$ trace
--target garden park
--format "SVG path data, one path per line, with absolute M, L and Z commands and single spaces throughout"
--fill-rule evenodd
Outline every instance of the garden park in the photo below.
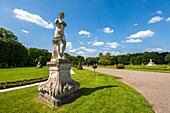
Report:
M 93 73 L 93 71 L 83 70 L 84 67 L 88 67 L 92 69 L 93 65 L 95 65 L 95 69 L 102 68 L 108 68 L 113 70 L 117 70 L 117 65 L 122 63 L 124 70 L 133 70 L 157 72 L 170 73 L 170 67 L 168 64 L 170 60 L 170 53 L 166 52 L 162 53 L 152 52 L 144 52 L 146 53 L 129 54 L 125 55 L 111 56 L 110 53 L 102 54 L 102 53 L 97 57 L 89 57 L 85 58 L 82 56 L 72 56 L 65 52 L 66 57 L 71 61 L 71 66 L 75 73 L 71 75 L 73 79 L 80 83 L 80 89 L 79 87 L 80 94 L 78 98 L 72 99 L 65 104 L 59 107 L 56 107 L 46 103 L 36 98 L 39 92 L 36 86 L 4 92 L 0 92 L 0 112 L 4 113 L 17 112 L 17 113 L 26 111 L 31 112 L 59 112 L 63 113 L 88 112 L 96 112 L 112 113 L 110 112 L 119 113 L 126 113 L 124 112 L 133 113 L 153 113 L 154 111 L 153 106 L 141 94 L 131 87 L 119 81 L 123 78 L 101 73 Z M 16 87 L 37 83 L 45 81 L 48 79 L 48 68 L 45 63 L 51 59 L 51 53 L 44 49 L 32 48 L 27 48 L 18 41 L 17 37 L 12 32 L 7 30 L 3 28 L 0 28 L 0 65 L 0 90 Z M 149 59 L 153 59 L 157 66 L 145 66 L 149 61 Z M 35 68 L 39 60 L 43 68 Z

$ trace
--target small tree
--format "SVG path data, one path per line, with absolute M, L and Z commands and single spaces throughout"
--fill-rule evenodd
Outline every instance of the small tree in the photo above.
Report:
M 95 74 L 95 70 L 97 67 L 97 65 L 95 64 L 92 66 L 94 70 L 94 76 Z
M 111 62 L 111 57 L 110 53 L 106 53 L 105 55 L 101 55 L 100 54 L 98 63 L 100 63 L 100 64 L 105 66 L 106 65 L 110 64 Z

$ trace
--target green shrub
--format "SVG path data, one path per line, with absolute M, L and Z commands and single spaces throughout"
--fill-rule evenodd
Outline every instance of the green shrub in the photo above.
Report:
M 118 69 L 124 69 L 125 67 L 125 65 L 123 64 L 117 64 L 116 67 Z

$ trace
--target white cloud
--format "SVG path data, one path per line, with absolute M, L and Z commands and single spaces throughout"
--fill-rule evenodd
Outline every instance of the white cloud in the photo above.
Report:
M 78 50 L 76 49 L 71 49 L 66 51 L 73 53 L 74 53 Z
M 79 55 L 84 55 L 86 53 L 82 51 L 80 51 L 76 53 Z
M 82 30 L 78 32 L 79 35 L 83 35 L 89 37 L 90 37 L 90 35 L 91 33 L 84 30 Z
M 85 47 L 80 47 L 76 49 L 79 49 L 77 50 L 82 49 L 83 50 L 87 48 Z
M 109 43 L 105 43 L 107 44 L 106 47 L 113 48 L 118 48 L 118 46 L 120 46 L 118 43 L 114 42 L 107 42 Z
M 156 17 L 151 18 L 148 23 L 151 24 L 151 23 L 155 23 L 159 22 L 164 19 L 165 18 L 163 18 L 159 16 L 154 16 Z
M 73 52 L 71 53 L 79 52 L 80 53 L 82 51 L 86 53 L 92 53 L 97 51 L 98 50 L 94 49 L 83 47 L 78 47 L 80 48 L 72 49 L 68 50 L 68 52 Z
M 50 23 L 47 22 L 41 17 L 39 15 L 30 13 L 21 9 L 14 9 L 13 11 L 15 15 L 16 18 L 26 21 L 34 23 L 39 25 L 48 29 L 53 29 L 54 27 L 52 23 L 48 24 Z
M 84 42 L 80 41 L 80 44 L 83 44 L 81 45 L 86 44 Z
M 112 51 L 111 50 L 111 55 L 116 55 L 114 56 L 121 55 L 121 53 L 120 52 Z
M 110 53 L 108 51 L 104 51 L 103 54 Z
M 72 49 L 72 43 L 71 42 L 67 42 L 66 44 L 66 48 L 71 49 Z
M 159 48 L 150 48 L 148 49 L 149 51 L 160 52 L 164 50 L 165 49 Z
M 95 46 L 99 46 L 104 45 L 104 42 L 93 42 L 93 44 L 91 45 Z
M 24 33 L 27 33 L 28 35 L 29 31 L 22 29 L 24 30 L 20 30 Z
M 165 20 L 168 21 L 170 22 L 170 17 L 169 17 Z
M 121 42 L 128 43 L 138 43 L 143 41 L 140 39 L 129 39 Z
M 82 52 L 82 50 L 88 53 L 92 53 L 98 51 L 96 49 L 92 49 L 84 47 L 81 47 L 77 48 L 77 50 L 81 50 Z
M 110 53 L 110 54 L 115 56 L 119 55 L 123 54 L 122 53 L 114 51 L 109 52 L 111 51 L 104 51 L 103 54 Z
M 108 27 L 104 28 L 103 27 L 103 32 L 108 33 L 113 33 L 114 31 L 114 30 Z
M 152 37 L 152 36 L 156 34 L 150 30 L 145 30 L 147 31 L 140 31 L 135 34 L 131 35 L 128 37 L 126 38 L 129 39 L 142 38 Z
M 136 24 L 135 22 L 134 26 L 138 26 L 137 22 Z
M 87 44 L 92 44 L 92 42 L 87 42 Z
M 156 11 L 157 14 L 162 14 L 162 11 L 158 10 L 160 11 Z

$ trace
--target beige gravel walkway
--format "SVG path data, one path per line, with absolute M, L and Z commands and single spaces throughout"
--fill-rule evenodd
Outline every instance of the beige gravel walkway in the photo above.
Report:
M 0 89 L 0 93 L 3 92 L 5 92 L 19 89 L 30 87 L 42 84 L 43 83 L 45 82 L 38 82 L 40 83 L 36 83 L 28 85 L 21 86 L 15 87 L 4 89 Z
M 140 71 L 124 70 L 115 69 L 101 68 L 97 68 L 96 71 L 99 72 L 107 74 L 114 75 L 120 77 L 122 77 L 121 81 L 129 85 L 135 89 L 143 95 L 149 102 L 153 107 L 156 113 L 170 113 L 170 74 L 165 73 L 147 72 Z M 89 70 L 93 70 L 92 67 L 82 67 L 85 69 Z

